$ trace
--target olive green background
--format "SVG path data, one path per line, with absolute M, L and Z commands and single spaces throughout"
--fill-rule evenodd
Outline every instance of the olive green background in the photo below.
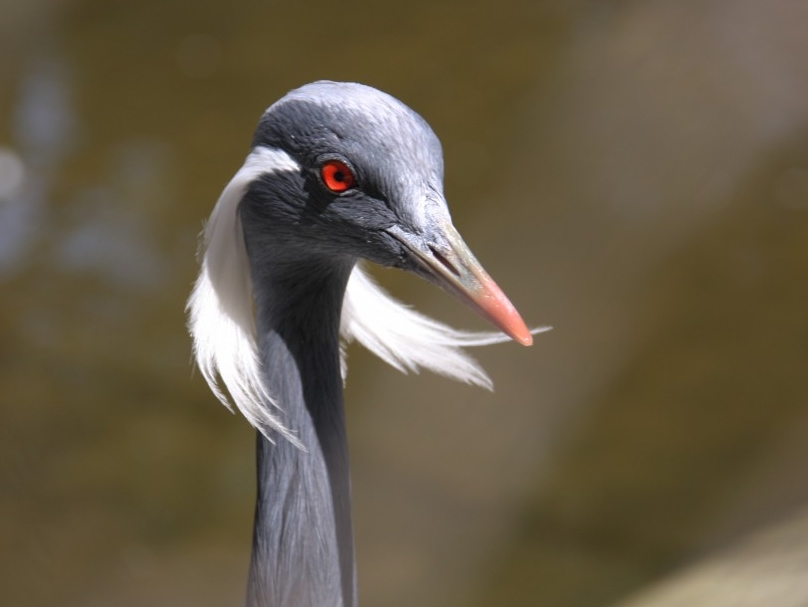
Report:
M 191 365 L 183 308 L 195 274 L 196 236 L 222 188 L 247 154 L 252 130 L 264 108 L 291 88 L 321 78 L 362 81 L 397 96 L 426 117 L 444 143 L 447 196 L 459 231 L 530 324 L 555 326 L 528 350 L 509 343 L 475 352 L 496 383 L 493 394 L 429 375 L 402 376 L 357 348 L 351 348 L 347 395 L 361 604 L 376 606 L 595 606 L 611 604 L 759 529 L 799 513 L 808 501 L 808 100 L 808 5 L 798 0 L 580 1 L 251 2 L 76 0 L 1 0 L 0 13 L 0 605 L 15 606 L 239 605 L 243 601 L 253 509 L 253 435 L 245 422 L 219 406 Z M 400 298 L 458 327 L 482 328 L 486 325 L 440 291 L 396 271 L 379 271 L 378 278 Z

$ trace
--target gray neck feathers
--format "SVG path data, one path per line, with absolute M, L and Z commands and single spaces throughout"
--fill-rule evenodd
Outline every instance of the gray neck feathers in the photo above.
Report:
M 350 483 L 339 355 L 339 325 L 342 300 L 352 264 L 345 262 L 287 264 L 253 267 L 253 280 L 257 311 L 259 348 L 268 390 L 281 409 L 280 417 L 306 448 L 305 452 L 279 436 L 273 445 L 258 433 L 257 458 L 258 489 L 247 603 L 248 607 L 355 607 L 356 589 L 350 502 Z

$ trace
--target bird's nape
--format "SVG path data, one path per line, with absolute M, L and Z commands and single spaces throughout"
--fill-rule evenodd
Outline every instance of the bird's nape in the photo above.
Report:
M 406 307 L 376 285 L 356 262 L 363 259 L 414 272 L 447 290 L 522 345 L 532 344 L 531 332 L 507 298 L 480 265 L 453 226 L 442 192 L 443 167 L 440 143 L 425 121 L 401 102 L 377 90 L 359 84 L 318 82 L 294 90 L 266 110 L 256 131 L 251 153 L 218 200 L 203 235 L 200 274 L 188 303 L 189 323 L 197 363 L 212 390 L 226 405 L 232 402 L 258 430 L 258 492 L 248 596 L 248 607 L 356 606 L 356 595 L 347 450 L 342 390 L 345 363 L 340 342 L 358 341 L 402 372 L 425 367 L 452 378 L 490 388 L 490 379 L 463 348 L 505 341 L 503 333 L 460 332 Z

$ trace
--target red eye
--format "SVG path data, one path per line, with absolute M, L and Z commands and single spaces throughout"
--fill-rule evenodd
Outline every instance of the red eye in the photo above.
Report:
M 321 170 L 321 176 L 327 188 L 336 193 L 340 193 L 352 188 L 355 182 L 355 178 L 350 168 L 343 162 L 336 160 L 325 162 Z

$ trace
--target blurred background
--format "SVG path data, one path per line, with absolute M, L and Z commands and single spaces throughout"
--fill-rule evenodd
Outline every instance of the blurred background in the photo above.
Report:
M 253 514 L 253 432 L 216 402 L 191 364 L 183 307 L 196 273 L 196 238 L 221 189 L 242 163 L 261 111 L 291 88 L 321 78 L 362 81 L 395 95 L 426 117 L 444 143 L 447 195 L 459 230 L 529 323 L 555 326 L 528 350 L 509 343 L 475 352 L 496 383 L 493 394 L 426 374 L 406 377 L 353 347 L 347 393 L 360 595 L 363 605 L 426 607 L 656 605 L 804 605 L 808 592 L 808 335 L 808 4 L 800 0 L 576 1 L 246 2 L 122 2 L 118 0 L 0 0 L 0 604 L 11 606 L 234 606 L 243 602 Z M 458 327 L 484 328 L 484 324 L 441 292 L 402 273 L 382 270 L 377 275 L 397 296 Z

